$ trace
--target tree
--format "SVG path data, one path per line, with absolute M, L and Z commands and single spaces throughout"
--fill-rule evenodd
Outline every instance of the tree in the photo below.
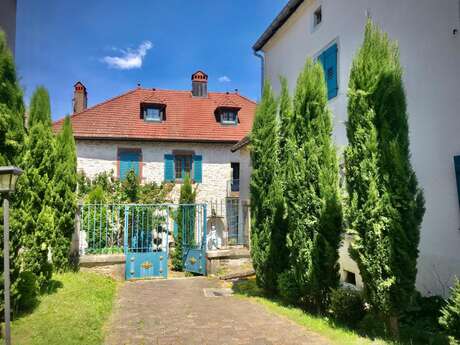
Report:
M 53 184 L 52 182 L 56 167 L 55 139 L 50 126 L 51 122 L 44 119 L 37 121 L 32 121 L 25 142 L 21 165 L 25 172 L 19 180 L 17 187 L 17 202 L 15 206 L 16 211 L 12 220 L 13 235 L 22 251 L 17 253 L 15 264 L 19 266 L 21 270 L 30 271 L 36 276 L 39 288 L 44 288 L 51 278 L 52 272 L 51 257 L 55 223 L 55 213 L 52 207 Z M 38 101 L 39 97 L 33 95 L 31 107 L 34 111 L 29 115 L 35 119 L 39 118 L 35 112 L 46 115 L 50 118 L 49 100 L 45 102 Z
M 366 24 L 364 42 L 353 62 L 350 76 L 347 133 L 349 144 L 346 153 L 347 186 L 349 195 L 349 223 L 355 239 L 351 249 L 351 255 L 358 264 L 363 280 L 367 299 L 376 312 L 381 315 L 393 335 L 398 335 L 398 316 L 407 306 L 415 288 L 416 268 L 420 228 L 424 213 L 424 199 L 410 162 L 407 111 L 397 44 L 392 42 L 370 21 Z
M 279 160 L 281 164 L 289 160 L 289 158 L 285 151 L 286 146 L 288 138 L 292 136 L 291 132 L 293 124 L 292 117 L 292 100 L 289 94 L 287 79 L 283 77 L 280 78 L 281 86 L 281 91 L 279 99 L 279 119 L 280 123 L 279 140 L 280 151 Z
M 191 207 L 194 208 L 193 204 L 195 204 L 196 192 L 193 188 L 190 176 L 186 175 L 180 190 L 179 206 L 177 212 L 175 220 L 177 224 L 177 232 L 174 237 L 175 243 L 174 251 L 172 259 L 174 270 L 178 271 L 182 271 L 184 266 L 183 257 L 183 238 L 184 224 L 188 219 L 184 219 L 189 212 L 188 212 L 187 208 Z
M 447 304 L 442 308 L 441 312 L 441 316 L 439 320 L 440 325 L 447 331 L 449 335 L 460 341 L 460 280 L 456 279 L 452 288 L 451 295 L 449 299 L 447 300 Z
M 277 283 L 278 275 L 285 269 L 287 258 L 284 217 L 284 207 L 282 178 L 279 160 L 279 121 L 277 117 L 277 103 L 273 95 L 271 87 L 268 83 L 264 87 L 263 97 L 257 109 L 251 136 L 251 158 L 253 167 L 250 184 L 252 217 L 251 236 L 251 253 L 254 267 L 256 271 L 257 284 L 273 294 L 277 289 Z
M 77 165 L 76 156 L 76 148 L 70 118 L 66 117 L 61 131 L 56 138 L 56 144 L 55 148 L 56 158 L 56 165 L 52 182 L 52 204 L 56 217 L 52 248 L 54 268 L 58 271 L 68 270 L 70 263 L 69 251 L 75 224 L 76 206 Z
M 51 117 L 50 100 L 48 92 L 43 86 L 38 86 L 32 96 L 30 106 L 30 113 L 28 121 L 28 128 L 30 128 L 35 124 L 41 122 L 47 127 L 51 127 L 52 122 Z
M 23 146 L 24 128 L 24 114 L 23 93 L 20 87 L 12 55 L 7 45 L 4 32 L 0 28 L 0 165 L 19 165 Z M 10 236 L 10 260 L 12 268 L 11 273 L 11 279 L 13 291 L 12 296 L 12 304 L 15 305 L 19 302 L 29 305 L 35 303 L 36 291 L 34 284 L 34 279 L 28 279 L 27 274 L 20 274 L 14 261 L 20 247 L 17 240 L 12 233 Z M 3 310 L 3 299 L 4 295 L 2 278 L 0 282 L 0 310 Z M 0 203 L 0 233 L 3 233 L 3 211 Z M 0 252 L 0 262 L 1 270 L 3 273 L 3 251 Z M 16 196 L 11 197 L 12 207 L 12 213 L 14 212 Z M 0 247 L 3 248 L 3 236 L 0 240 Z M 13 231 L 13 224 L 10 229 Z M 21 295 L 21 301 L 18 300 Z M 3 312 L 0 317 L 3 318 Z
M 339 283 L 338 253 L 342 234 L 342 210 L 339 189 L 337 155 L 331 136 L 333 128 L 331 114 L 327 107 L 327 96 L 325 80 L 322 66 L 309 59 L 298 79 L 294 102 L 294 110 L 292 116 L 292 123 L 286 151 L 287 159 L 285 174 L 285 195 L 288 213 L 288 247 L 290 251 L 290 271 L 284 274 L 283 281 L 290 280 L 291 291 L 285 291 L 284 294 L 300 294 L 286 297 L 295 298 L 321 312 L 325 311 L 332 289 L 337 288 Z
M 0 165 L 19 164 L 18 160 L 22 147 L 24 132 L 24 115 L 23 94 L 19 84 L 12 55 L 7 45 L 4 32 L 0 28 L 0 121 Z

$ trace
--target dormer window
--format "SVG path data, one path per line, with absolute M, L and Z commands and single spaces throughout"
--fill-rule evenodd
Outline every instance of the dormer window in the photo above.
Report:
M 164 119 L 164 113 L 165 109 L 164 105 L 156 104 L 143 104 L 141 110 L 141 115 L 145 122 L 162 122 Z
M 221 123 L 224 124 L 237 124 L 237 111 L 235 110 L 223 110 L 221 113 Z

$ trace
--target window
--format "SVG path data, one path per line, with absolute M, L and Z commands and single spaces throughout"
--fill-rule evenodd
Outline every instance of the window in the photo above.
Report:
M 325 77 L 327 85 L 328 95 L 328 99 L 331 99 L 337 96 L 338 92 L 338 47 L 336 42 L 332 45 L 319 55 L 317 59 L 322 63 L 324 70 Z
M 161 122 L 163 119 L 163 111 L 164 111 L 161 107 L 155 106 L 147 106 L 143 108 L 143 116 L 145 121 L 152 122 Z
M 141 173 L 142 151 L 139 149 L 118 149 L 119 174 L 119 178 L 122 180 L 126 179 L 127 174 L 132 170 L 135 172 L 136 176 L 141 177 Z
M 357 286 L 356 285 L 356 277 L 355 273 L 351 272 L 345 270 L 345 282 L 349 284 Z
M 188 175 L 192 178 L 193 178 L 192 172 L 193 164 L 193 156 L 191 155 L 177 155 L 174 157 L 174 161 L 175 179 L 178 180 L 183 180 L 187 174 Z
M 231 191 L 234 192 L 238 192 L 239 190 L 240 169 L 240 163 L 236 162 L 232 162 L 231 165 L 232 174 L 231 187 Z
M 316 28 L 322 21 L 322 10 L 321 5 L 314 13 L 313 15 L 314 19 L 313 17 L 314 28 Z
M 221 114 L 221 123 L 224 124 L 236 124 L 237 122 L 237 112 L 233 110 L 223 110 Z
M 173 154 L 164 154 L 164 182 L 182 182 L 187 174 L 191 177 L 194 183 L 202 183 L 202 163 L 203 159 L 201 155 L 195 155 L 192 151 L 191 153 L 185 152 L 173 152 Z
M 454 166 L 456 178 L 457 186 L 457 191 L 459 202 L 459 206 L 460 204 L 460 156 L 454 156 Z

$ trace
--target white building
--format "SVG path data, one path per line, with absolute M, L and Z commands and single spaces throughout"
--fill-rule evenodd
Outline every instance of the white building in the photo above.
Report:
M 407 99 L 409 118 L 412 162 L 426 199 L 426 210 L 421 233 L 417 286 L 420 291 L 427 294 L 433 293 L 446 294 L 454 276 L 460 276 L 460 226 L 459 195 L 456 177 L 460 176 L 460 171 L 455 170 L 454 157 L 460 154 L 460 2 L 456 0 L 304 0 L 290 0 L 254 46 L 254 51 L 263 57 L 263 76 L 271 82 L 275 91 L 280 92 L 279 76 L 287 77 L 291 91 L 295 88 L 297 77 L 303 67 L 307 57 L 317 58 L 326 63 L 330 101 L 329 105 L 334 115 L 334 139 L 341 152 L 347 143 L 345 127 L 347 116 L 347 86 L 352 61 L 363 40 L 365 23 L 369 16 L 393 39 L 399 42 Z M 343 280 L 356 280 L 357 285 L 361 284 L 356 264 L 347 255 L 348 238 L 340 253 Z
M 208 203 L 208 215 L 215 215 L 212 221 L 218 231 L 222 246 L 233 244 L 248 244 L 248 234 L 246 202 L 239 198 L 240 172 L 249 171 L 249 160 L 243 151 L 231 151 L 232 147 L 249 133 L 252 127 L 256 104 L 237 92 L 227 93 L 208 92 L 207 87 L 208 76 L 200 70 L 192 75 L 192 91 L 181 91 L 137 88 L 87 109 L 87 92 L 85 86 L 79 82 L 75 84 L 74 103 L 74 113 L 71 118 L 77 149 L 77 160 L 78 170 L 84 172 L 90 179 L 101 173 L 113 171 L 116 177 L 123 179 L 132 168 L 143 182 L 173 183 L 172 200 L 178 202 L 180 186 L 186 174 L 190 175 L 197 190 L 196 203 Z M 63 123 L 63 119 L 54 123 L 54 130 L 58 131 Z

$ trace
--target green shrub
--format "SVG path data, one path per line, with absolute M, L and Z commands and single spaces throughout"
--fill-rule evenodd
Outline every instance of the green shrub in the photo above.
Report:
M 351 288 L 346 287 L 333 290 L 330 296 L 330 311 L 332 315 L 336 320 L 341 322 L 350 326 L 355 326 L 364 318 L 365 314 L 364 301 L 362 296 L 362 292 Z
M 441 317 L 439 318 L 439 322 L 449 335 L 453 337 L 457 340 L 460 340 L 460 280 L 457 279 L 452 290 L 451 296 L 448 300 L 446 305 L 442 308 L 441 313 Z
M 385 337 L 389 334 L 386 329 L 385 323 L 381 317 L 372 312 L 368 312 L 364 317 L 358 324 L 357 327 L 360 333 L 367 336 L 372 338 L 381 337 Z
M 24 271 L 20 273 L 15 285 L 12 288 L 13 295 L 15 296 L 14 300 L 14 304 L 13 308 L 17 311 L 26 311 L 31 309 L 37 304 L 38 290 L 38 283 L 35 274 L 29 271 Z
M 279 295 L 287 302 L 294 304 L 300 304 L 298 299 L 301 293 L 300 292 L 294 276 L 293 272 L 289 270 L 284 272 L 279 275 L 278 280 L 278 287 Z
M 424 297 L 417 293 L 414 297 L 412 302 L 407 309 L 401 316 L 401 326 L 422 330 L 425 333 L 438 333 L 442 331 L 440 326 L 438 320 L 441 315 L 441 310 L 446 304 L 444 299 L 440 296 L 434 296 Z

